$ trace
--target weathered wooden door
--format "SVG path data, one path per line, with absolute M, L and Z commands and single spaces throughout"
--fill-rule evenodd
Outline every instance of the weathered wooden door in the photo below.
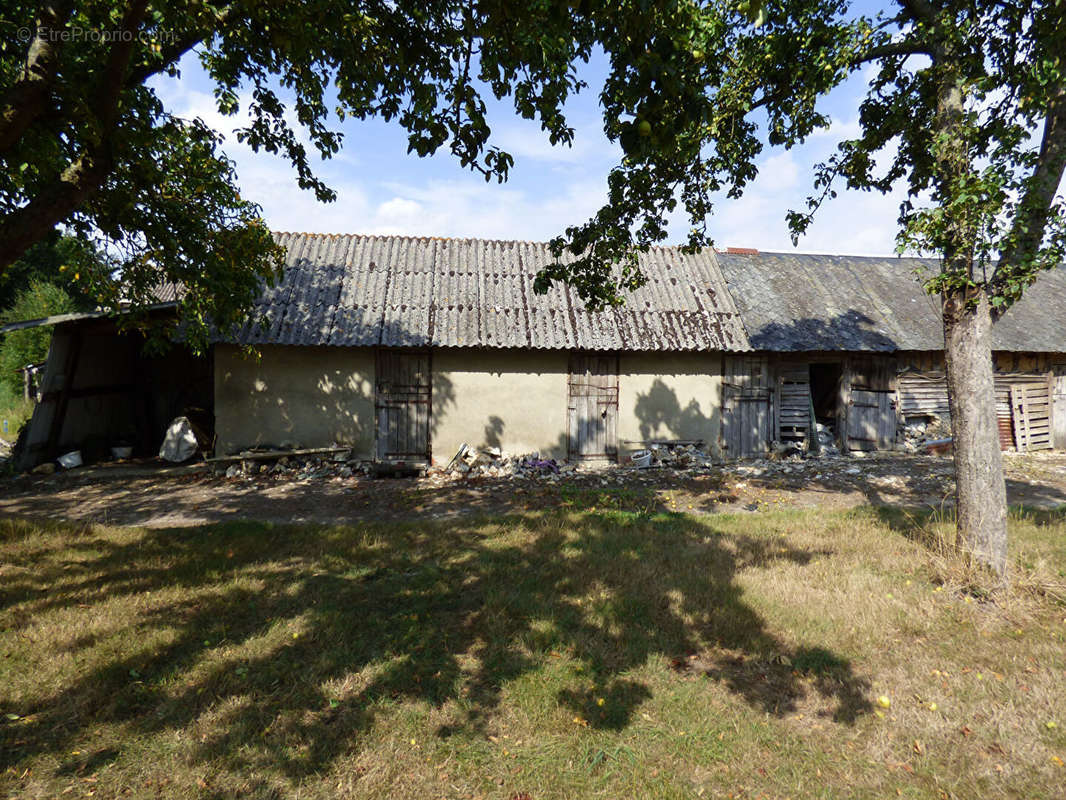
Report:
M 431 378 L 429 353 L 421 351 L 382 350 L 378 352 L 375 399 L 377 434 L 377 456 L 381 460 L 428 461 L 430 457 L 429 424 L 431 409 Z
M 583 353 L 574 353 L 571 357 L 569 378 L 568 421 L 569 454 L 572 459 L 612 459 L 617 457 L 618 369 L 618 358 L 614 355 Z
M 895 439 L 896 425 L 896 415 L 893 392 L 861 390 L 852 388 L 850 395 L 850 404 L 847 417 L 848 423 L 848 443 L 850 448 L 858 450 L 882 450 L 891 449 Z
M 768 362 L 766 356 L 727 356 L 725 360 L 722 415 L 723 425 L 722 445 L 726 455 L 732 458 L 746 458 L 765 456 L 768 450 L 773 427 L 772 394 Z

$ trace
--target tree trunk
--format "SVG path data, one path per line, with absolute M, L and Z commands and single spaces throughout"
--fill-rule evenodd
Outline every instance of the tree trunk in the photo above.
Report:
M 957 486 L 957 546 L 974 561 L 990 569 L 1001 578 L 1006 578 L 1007 560 L 1006 494 L 996 416 L 991 345 L 991 317 L 987 296 L 981 291 L 975 306 L 968 307 L 962 291 L 943 297 L 946 369 Z

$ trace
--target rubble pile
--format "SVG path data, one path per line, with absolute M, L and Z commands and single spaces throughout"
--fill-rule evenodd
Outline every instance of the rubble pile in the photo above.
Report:
M 498 447 L 489 447 L 479 451 L 464 444 L 449 464 L 443 467 L 432 467 L 428 473 L 430 477 L 455 479 L 480 477 L 541 479 L 556 482 L 562 477 L 576 471 L 576 466 L 558 463 L 555 459 L 543 459 L 537 452 L 520 455 L 513 455 L 502 452 Z
M 818 438 L 819 450 L 819 454 L 825 456 L 835 456 L 841 454 L 836 441 L 836 434 L 835 430 L 832 426 L 821 423 L 816 423 L 816 434 Z
M 677 470 L 695 470 L 714 466 L 715 462 L 713 457 L 693 444 L 678 445 L 666 443 L 651 443 L 646 451 L 639 451 L 631 456 L 631 463 L 638 466 L 659 467 L 671 468 Z
M 370 464 L 364 461 L 351 458 L 351 452 L 339 451 L 330 455 L 285 455 L 267 460 L 252 454 L 238 462 L 226 465 L 220 464 L 215 467 L 215 472 L 221 472 L 228 478 L 259 476 L 287 481 L 336 478 L 350 478 L 357 475 L 367 475 L 370 471 Z
M 906 452 L 917 452 L 925 449 L 929 444 L 942 442 L 952 436 L 950 422 L 936 415 L 931 415 L 927 417 L 910 417 L 900 424 L 897 430 L 897 449 Z

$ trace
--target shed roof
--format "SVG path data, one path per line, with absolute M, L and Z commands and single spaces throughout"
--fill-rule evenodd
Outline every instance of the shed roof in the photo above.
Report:
M 277 233 L 276 238 L 287 252 L 283 282 L 263 292 L 256 308 L 267 321 L 265 328 L 249 323 L 238 333 L 238 341 L 251 344 L 420 346 L 665 351 L 747 350 L 747 337 L 711 251 L 687 256 L 677 248 L 654 248 L 640 258 L 649 283 L 626 298 L 623 307 L 592 313 L 568 287 L 556 284 L 544 296 L 533 293 L 533 281 L 538 271 L 554 261 L 547 244 L 509 241 L 295 233 Z
M 762 252 L 758 253 L 724 252 L 716 255 L 753 349 L 769 351 L 847 350 L 855 351 L 942 350 L 943 337 L 938 300 L 924 292 L 916 272 L 935 272 L 940 266 L 936 259 L 842 256 Z M 993 328 L 993 350 L 1022 352 L 1066 352 L 1066 268 L 1059 267 L 1041 275 L 1025 295 Z

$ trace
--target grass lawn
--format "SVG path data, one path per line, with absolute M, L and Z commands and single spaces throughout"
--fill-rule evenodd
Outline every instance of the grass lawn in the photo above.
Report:
M 847 797 L 1063 797 L 1066 776 L 1066 606 L 1052 595 L 1066 581 L 1066 512 L 1027 515 L 1011 523 L 1017 589 L 990 602 L 964 592 L 944 564 L 915 540 L 914 520 L 901 513 L 865 511 L 707 517 L 613 511 L 350 527 L 290 527 L 240 523 L 176 530 L 124 529 L 0 520 L 0 793 L 20 797 L 501 798 Z

